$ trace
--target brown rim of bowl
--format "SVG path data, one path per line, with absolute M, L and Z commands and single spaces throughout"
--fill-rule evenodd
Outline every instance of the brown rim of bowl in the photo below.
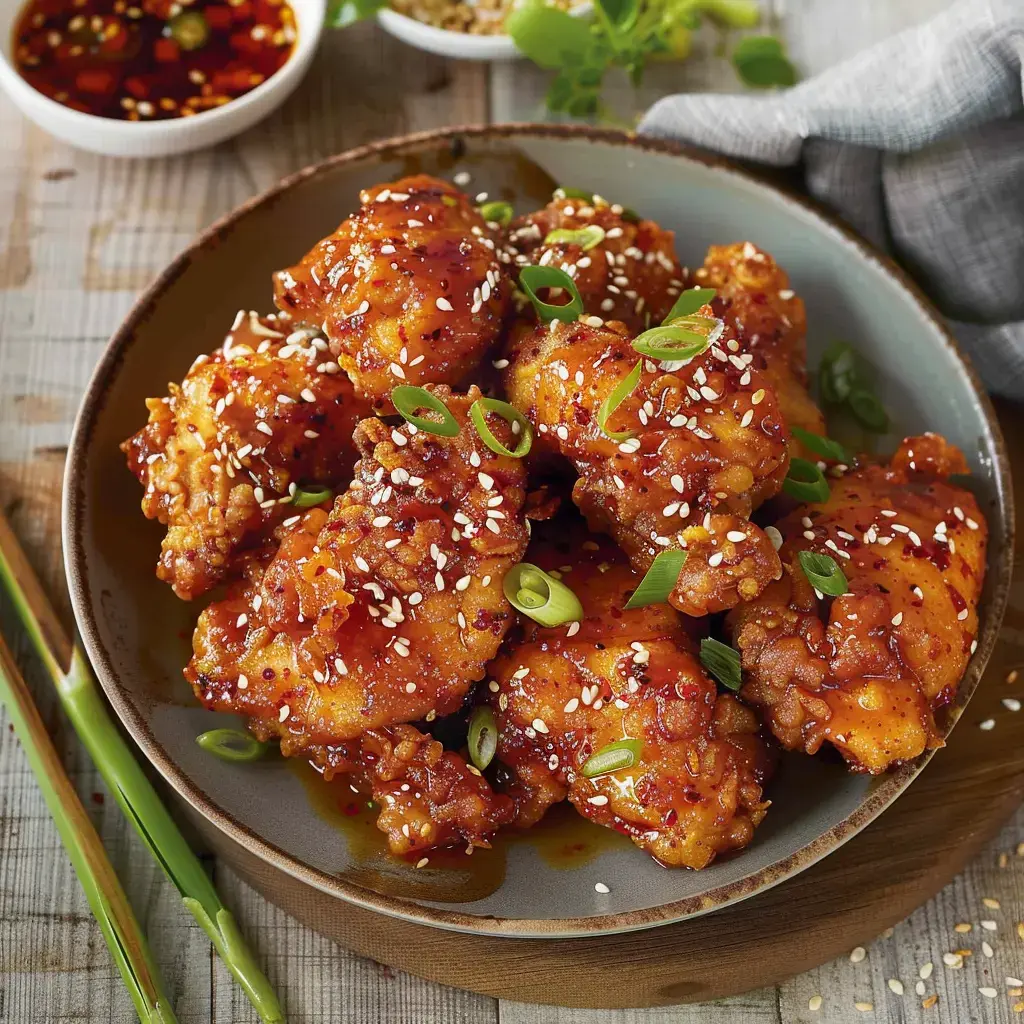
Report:
M 63 496 L 62 530 L 67 578 L 76 619 L 86 649 L 111 704 L 137 744 L 177 793 L 225 834 L 277 868 L 323 892 L 363 907 L 418 924 L 465 932 L 519 938 L 580 938 L 625 932 L 666 924 L 728 906 L 805 870 L 863 829 L 914 779 L 931 758 L 933 751 L 881 778 L 862 805 L 848 817 L 793 854 L 746 877 L 697 896 L 651 908 L 601 916 L 555 919 L 518 919 L 471 915 L 386 896 L 309 866 L 270 843 L 212 803 L 172 761 L 117 682 L 113 667 L 100 642 L 94 611 L 88 601 L 87 574 L 81 531 L 82 483 L 80 469 L 111 376 L 132 339 L 136 325 L 151 311 L 165 289 L 187 268 L 192 254 L 213 242 L 243 216 L 306 179 L 342 165 L 463 138 L 514 138 L 585 139 L 665 154 L 718 169 L 810 212 L 821 224 L 895 279 L 961 364 L 978 401 L 993 441 L 998 498 L 1005 518 L 1002 536 L 990 538 L 989 553 L 999 552 L 997 562 L 990 566 L 990 604 L 974 655 L 947 716 L 944 735 L 948 735 L 977 686 L 994 645 L 1007 602 L 1013 562 L 1014 518 L 1012 485 L 1005 444 L 994 410 L 974 371 L 943 324 L 940 314 L 902 270 L 816 203 L 760 177 L 719 156 L 685 144 L 576 125 L 513 124 L 454 126 L 375 142 L 341 153 L 293 173 L 216 221 L 169 264 L 139 298 L 107 346 L 89 382 L 70 440 Z

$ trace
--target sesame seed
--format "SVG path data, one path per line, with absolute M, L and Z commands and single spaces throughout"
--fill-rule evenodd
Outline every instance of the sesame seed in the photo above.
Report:
M 285 704 L 280 708 L 279 713 L 279 722 L 284 723 L 290 715 L 290 709 L 289 705 Z
M 933 971 L 934 965 L 929 961 L 922 966 L 919 971 L 919 976 L 922 980 L 926 980 L 931 977 Z
M 601 794 L 599 794 L 588 798 L 588 803 L 594 806 L 603 806 L 608 804 L 608 796 Z
M 866 956 L 866 950 L 860 946 L 856 946 L 851 952 L 849 956 L 850 963 L 858 963 L 864 960 Z
M 894 993 L 901 996 L 904 994 L 904 985 L 897 979 L 893 978 L 888 980 L 887 984 L 890 990 Z
M 605 883 L 601 882 L 597 882 L 594 886 L 595 891 L 602 894 L 606 894 L 610 892 L 609 887 Z
M 814 994 L 808 1001 L 808 1009 L 812 1012 L 817 1012 L 821 1008 L 823 1001 L 822 996 L 818 994 Z
M 437 308 L 443 311 L 453 311 L 453 305 L 447 298 L 439 297 L 434 301 Z
M 743 541 L 747 538 L 747 535 L 741 531 L 729 531 L 726 536 L 728 540 L 734 543 L 739 543 Z
M 991 718 L 979 722 L 979 729 L 986 731 L 990 731 L 994 728 L 995 724 L 995 720 Z
M 248 679 L 244 674 L 240 674 L 237 681 L 237 688 L 241 690 L 247 689 L 248 685 Z

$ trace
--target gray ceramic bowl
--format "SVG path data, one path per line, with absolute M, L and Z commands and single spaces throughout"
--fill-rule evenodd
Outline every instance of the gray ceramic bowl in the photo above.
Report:
M 372 827 L 357 814 L 345 829 L 321 812 L 324 794 L 280 760 L 245 766 L 226 765 L 197 749 L 193 737 L 223 719 L 196 706 L 181 676 L 197 607 L 180 602 L 152 574 L 162 530 L 140 517 L 138 488 L 116 446 L 144 420 L 143 399 L 181 378 L 196 354 L 217 344 L 238 308 L 271 309 L 270 271 L 293 261 L 355 207 L 360 187 L 420 170 L 449 175 L 464 169 L 473 175 L 469 190 L 513 200 L 521 211 L 545 202 L 554 182 L 595 190 L 675 229 L 682 261 L 698 261 L 709 243 L 748 239 L 774 253 L 807 303 L 812 355 L 835 337 L 853 342 L 876 365 L 900 432 L 937 429 L 965 450 L 993 532 L 979 646 L 945 725 L 951 727 L 976 686 L 1003 615 L 1011 556 L 1009 477 L 999 432 L 988 401 L 932 311 L 894 267 L 813 208 L 714 158 L 674 146 L 581 128 L 519 126 L 447 131 L 382 143 L 341 155 L 291 177 L 219 222 L 173 263 L 144 295 L 109 345 L 91 383 L 72 438 L 64 500 L 64 536 L 69 584 L 82 637 L 111 702 L 139 746 L 178 793 L 212 823 L 267 861 L 332 897 L 440 927 L 518 936 L 564 936 L 620 931 L 674 921 L 740 900 L 805 868 L 849 839 L 893 801 L 921 769 L 928 757 L 877 780 L 853 775 L 820 759 L 787 759 L 770 788 L 773 807 L 749 848 L 698 873 L 664 870 L 624 840 L 594 826 L 556 824 L 472 857 L 472 867 L 413 869 L 384 857 Z M 563 846 L 581 846 L 575 860 L 562 857 Z M 612 882 L 610 894 L 595 892 L 596 881 Z

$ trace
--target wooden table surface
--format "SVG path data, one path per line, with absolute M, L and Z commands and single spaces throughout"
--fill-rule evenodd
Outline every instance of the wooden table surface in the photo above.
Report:
M 446 124 L 539 118 L 545 77 L 522 63 L 494 66 L 450 62 L 406 48 L 370 24 L 328 34 L 314 68 L 296 95 L 268 121 L 228 144 L 206 152 L 153 162 L 115 161 L 77 152 L 47 137 L 0 96 L 0 500 L 64 615 L 69 618 L 59 551 L 59 489 L 70 427 L 82 390 L 104 343 L 136 295 L 175 253 L 212 220 L 293 169 L 373 139 Z M 893 1021 L 998 1022 L 1023 1019 L 1020 986 L 1007 981 L 1024 973 L 1024 812 L 1019 812 L 980 858 L 933 900 L 867 949 L 768 989 L 716 1004 L 631 1011 L 580 1011 L 497 1001 L 421 981 L 340 950 L 262 900 L 225 869 L 211 863 L 217 884 L 260 953 L 294 1024 L 645 1024 Z M 135 1017 L 22 755 L 0 712 L 0 1024 L 133 1021 Z M 198 928 L 110 802 L 37 676 L 30 676 L 59 747 L 148 932 L 182 1024 L 239 1024 L 256 1021 Z M 765 8 L 770 28 L 784 36 L 803 73 L 813 73 L 946 5 L 937 0 L 776 0 Z M 686 65 L 659 67 L 640 95 L 622 93 L 622 104 L 637 109 L 658 94 L 699 88 L 736 89 L 735 79 L 708 35 Z M 963 947 L 975 952 L 959 970 L 943 966 L 943 954 Z M 914 991 L 929 963 L 935 972 Z

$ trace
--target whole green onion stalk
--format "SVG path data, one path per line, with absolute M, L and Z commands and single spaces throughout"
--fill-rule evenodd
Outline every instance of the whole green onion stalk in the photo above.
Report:
M 278 1024 L 285 1019 L 276 995 L 245 942 L 231 913 L 222 903 L 214 887 L 112 721 L 86 657 L 78 645 L 73 648 L 67 672 L 60 665 L 25 589 L 42 594 L 26 563 L 20 565 L 24 588 L 10 560 L 10 550 L 15 542 L 6 521 L 0 520 L 0 548 L 0 577 L 35 650 L 56 687 L 63 708 L 122 811 L 181 896 L 183 904 L 197 920 L 265 1024 Z M 165 1009 L 163 1017 L 143 1017 L 142 1020 L 172 1021 Z M 54 816 L 60 826 L 59 810 Z

